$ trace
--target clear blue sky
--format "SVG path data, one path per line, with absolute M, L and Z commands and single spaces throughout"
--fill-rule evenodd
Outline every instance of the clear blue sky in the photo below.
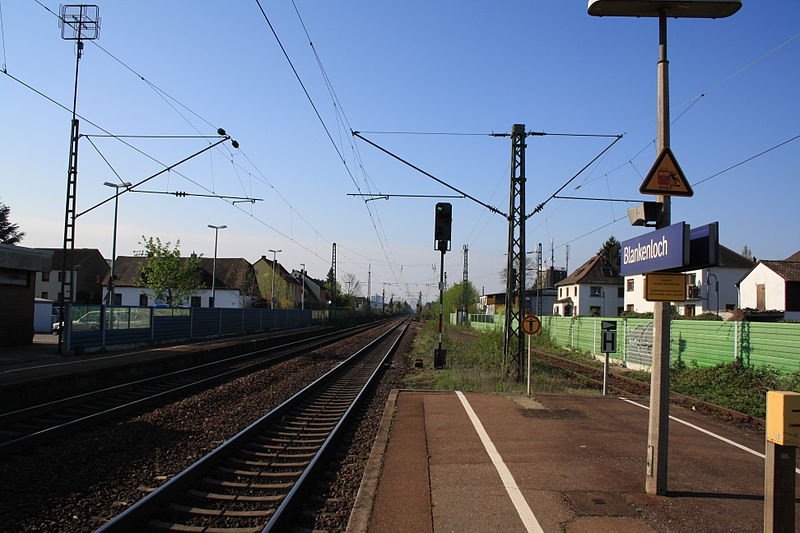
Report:
M 311 276 L 324 277 L 329 267 L 332 242 L 338 243 L 338 272 L 353 274 L 366 285 L 368 265 L 372 265 L 373 295 L 381 291 L 414 301 L 421 290 L 425 301 L 435 298 L 438 258 L 432 243 L 434 198 L 363 201 L 347 193 L 454 194 L 349 135 L 349 131 L 509 132 L 513 123 L 548 133 L 626 134 L 615 146 L 563 191 L 563 195 L 648 200 L 637 189 L 655 159 L 657 20 L 589 17 L 584 0 L 525 2 L 331 2 L 294 0 L 349 123 L 338 121 L 324 79 L 291 1 L 261 2 L 353 175 L 352 180 L 306 97 L 254 0 L 234 2 L 141 0 L 136 2 L 99 1 L 102 26 L 98 47 L 87 42 L 80 69 L 78 113 L 114 134 L 213 135 L 220 126 L 241 143 L 241 150 L 214 150 L 146 184 L 141 189 L 256 197 L 264 201 L 234 205 L 219 199 L 129 193 L 120 198 L 117 255 L 132 255 L 143 235 L 181 243 L 181 251 L 213 256 L 214 233 L 207 224 L 228 225 L 220 234 L 219 256 L 255 259 L 281 248 L 278 260 L 290 269 L 305 263 Z M 721 243 L 739 252 L 747 244 L 758 258 L 782 259 L 799 250 L 797 200 L 800 195 L 800 138 L 703 183 L 699 181 L 800 134 L 800 37 L 800 1 L 745 1 L 742 10 L 726 20 L 669 20 L 669 48 L 672 114 L 672 149 L 695 192 L 693 199 L 674 198 L 672 219 L 696 226 L 719 220 Z M 3 118 L 1 201 L 11 207 L 12 219 L 26 234 L 23 247 L 58 247 L 62 245 L 70 114 L 10 78 L 0 74 L 0 102 Z M 510 139 L 485 136 L 364 135 L 484 202 L 508 211 Z M 59 102 L 71 107 L 75 56 L 74 43 L 62 40 L 55 16 L 60 4 L 47 0 L 1 1 L 3 60 L 7 72 Z M 548 265 L 552 240 L 557 268 L 565 265 L 566 244 L 570 246 L 570 271 L 589 258 L 611 234 L 622 241 L 644 232 L 628 224 L 624 203 L 554 200 L 528 221 L 528 251 L 542 241 Z M 480 291 L 502 291 L 499 273 L 505 263 L 507 222 L 467 199 L 454 199 L 453 251 L 446 256 L 449 283 L 462 279 L 462 245 L 469 244 L 470 278 Z M 609 140 L 563 137 L 529 137 L 527 155 L 527 211 L 548 197 L 606 146 Z M 78 212 L 110 196 L 104 181 L 118 181 L 103 156 L 125 181 L 138 182 L 164 167 L 112 139 L 80 139 Z M 113 202 L 78 218 L 75 245 L 111 254 Z M 171 164 L 208 145 L 206 140 L 129 140 L 161 163 Z M 81 133 L 101 133 L 84 120 Z

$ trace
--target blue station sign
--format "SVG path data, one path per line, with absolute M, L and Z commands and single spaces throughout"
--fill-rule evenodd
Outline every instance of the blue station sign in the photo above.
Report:
M 630 239 L 621 243 L 620 248 L 620 274 L 624 276 L 664 270 L 682 268 L 688 264 L 689 256 L 689 226 L 683 221 L 670 226 Z

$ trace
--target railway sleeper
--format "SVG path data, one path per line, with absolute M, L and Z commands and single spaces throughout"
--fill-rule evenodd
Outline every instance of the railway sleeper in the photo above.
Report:
M 211 486 L 216 486 L 228 488 L 251 488 L 261 490 L 284 490 L 289 489 L 293 486 L 294 482 L 270 483 L 262 483 L 250 482 L 246 483 L 222 480 L 211 478 L 205 478 L 201 481 L 206 485 Z
M 295 470 L 279 472 L 256 471 L 252 470 L 233 469 L 225 467 L 216 467 L 215 471 L 223 476 L 220 477 L 229 476 L 233 476 L 246 479 L 256 477 L 268 479 L 275 481 L 278 480 L 294 480 L 302 474 L 302 470 Z
M 294 461 L 292 457 L 277 457 L 272 461 L 255 461 L 234 457 L 227 459 L 232 463 L 262 468 L 305 468 L 309 461 Z
M 192 526 L 156 520 L 152 520 L 147 524 L 151 529 L 156 530 L 171 531 L 185 533 L 259 533 L 263 527 L 245 528 L 216 528 L 200 526 Z

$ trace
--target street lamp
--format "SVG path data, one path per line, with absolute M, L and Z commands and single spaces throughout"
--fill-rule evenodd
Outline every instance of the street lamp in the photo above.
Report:
M 104 185 L 115 189 L 115 199 L 114 218 L 112 242 L 112 252 L 111 271 L 109 279 L 107 296 L 106 301 L 106 305 L 113 305 L 113 285 L 115 273 L 116 243 L 118 211 L 118 205 L 119 189 L 122 188 L 126 189 L 132 186 L 130 182 L 124 182 L 120 184 L 116 184 L 109 182 L 105 182 Z
M 706 277 L 706 284 L 709 290 L 707 291 L 708 295 L 708 302 L 710 305 L 710 278 L 713 277 L 714 279 L 716 299 L 716 314 L 719 315 L 719 283 L 716 274 L 712 273 L 708 273 Z
M 304 304 L 305 282 L 305 264 L 300 264 L 301 268 L 301 277 L 302 281 L 301 290 L 301 310 L 304 310 Z
M 271 284 L 271 309 L 274 309 L 275 300 L 274 295 L 275 267 L 276 257 L 277 252 L 278 253 L 283 251 L 279 249 L 277 250 L 269 249 L 268 251 L 273 253 L 272 269 Z
M 657 151 L 660 155 L 670 147 L 669 93 L 667 47 L 667 18 L 718 18 L 730 16 L 740 9 L 741 0 L 588 0 L 588 14 L 596 16 L 655 17 L 659 18 L 659 59 L 657 65 L 658 88 L 657 93 Z M 656 302 L 654 306 L 653 329 L 653 341 L 645 487 L 648 494 L 664 495 L 667 491 L 668 434 L 669 418 L 670 311 L 668 302 Z M 654 226 L 659 229 L 669 226 L 671 222 L 671 196 L 667 194 L 658 194 L 657 201 L 662 204 L 660 217 Z
M 226 225 L 214 226 L 216 225 L 208 225 L 208 227 L 215 230 L 215 235 L 214 254 L 212 270 L 212 294 L 209 307 L 216 307 L 215 294 L 216 270 L 217 250 L 218 238 L 218 234 L 219 230 L 228 228 Z

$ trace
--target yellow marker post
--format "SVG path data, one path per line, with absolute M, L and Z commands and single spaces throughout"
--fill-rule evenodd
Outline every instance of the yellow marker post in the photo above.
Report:
M 783 391 L 767 391 L 767 411 L 765 465 L 764 511 L 764 533 L 789 533 L 795 531 L 795 486 L 796 448 L 800 443 L 800 393 Z

